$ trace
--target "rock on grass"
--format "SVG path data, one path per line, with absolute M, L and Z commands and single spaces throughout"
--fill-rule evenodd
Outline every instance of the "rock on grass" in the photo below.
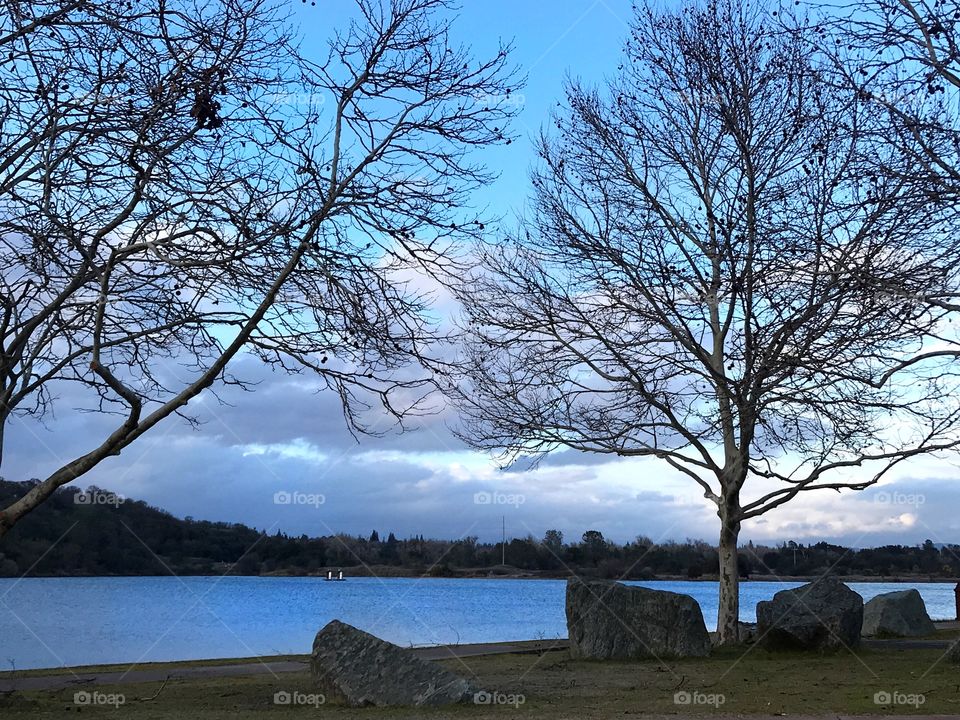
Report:
M 861 596 L 833 577 L 826 577 L 794 589 L 779 591 L 771 600 L 758 603 L 756 613 L 761 644 L 768 649 L 794 649 L 830 652 L 857 647 L 860 643 L 863 620 L 863 600 Z
M 437 706 L 472 701 L 478 689 L 465 679 L 435 664 L 418 658 L 410 651 L 385 641 L 335 619 L 321 629 L 315 637 L 311 659 L 311 671 L 316 682 L 328 702 L 337 702 L 356 707 L 369 705 L 380 706 Z
M 571 657 L 588 659 L 613 659 L 703 657 L 709 655 L 711 644 L 699 605 L 691 596 L 675 593 L 628 586 L 614 582 L 573 578 L 568 581 L 566 596 L 566 614 Z
M 933 634 L 937 630 L 928 614 L 922 596 L 915 588 L 910 590 L 887 593 L 876 596 L 865 604 L 862 632 L 863 636 L 886 637 L 919 637 Z

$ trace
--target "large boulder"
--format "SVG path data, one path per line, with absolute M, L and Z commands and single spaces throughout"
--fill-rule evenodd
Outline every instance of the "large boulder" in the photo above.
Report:
M 311 670 L 316 682 L 328 701 L 340 702 L 353 706 L 390 706 L 394 705 L 423 706 L 443 705 L 472 701 L 477 691 L 469 682 L 437 665 L 421 659 L 408 650 L 380 639 L 347 624 L 334 620 L 321 629 L 315 637 L 311 659 Z
M 571 657 L 597 659 L 704 657 L 709 654 L 711 645 L 700 607 L 692 597 L 675 593 L 628 586 L 614 582 L 573 578 L 568 581 L 566 595 L 566 615 Z
M 863 621 L 863 600 L 861 596 L 835 578 L 827 577 L 797 588 L 778 592 L 772 600 L 759 602 L 756 611 L 761 644 L 770 649 L 799 649 L 826 652 L 859 646 Z
M 751 623 L 739 622 L 739 642 L 745 644 L 752 644 L 756 643 L 759 636 L 756 623 Z
M 933 634 L 936 629 L 926 610 L 922 597 L 916 589 L 887 593 L 875 597 L 865 604 L 862 631 L 863 636 L 884 637 L 917 637 Z

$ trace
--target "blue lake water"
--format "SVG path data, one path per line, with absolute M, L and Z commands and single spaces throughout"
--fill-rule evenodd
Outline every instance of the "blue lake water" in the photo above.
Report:
M 7 670 L 108 663 L 124 663 L 298 653 L 309 653 L 316 630 L 335 617 L 402 646 L 566 637 L 563 580 L 472 579 L 352 578 L 344 582 L 327 582 L 319 578 L 203 577 L 180 578 L 54 578 L 0 579 L 0 664 Z M 923 596 L 933 619 L 953 619 L 955 612 L 953 584 L 854 583 L 850 586 L 867 599 L 884 592 L 916 587 Z M 717 585 L 709 582 L 650 581 L 631 584 L 689 594 L 699 601 L 709 630 L 716 627 Z M 756 603 L 798 583 L 744 582 L 741 586 L 742 620 L 754 621 Z

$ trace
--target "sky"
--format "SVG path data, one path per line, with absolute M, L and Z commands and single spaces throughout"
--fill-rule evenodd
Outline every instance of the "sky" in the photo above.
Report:
M 658 541 L 700 538 L 715 542 L 719 527 L 714 508 L 691 482 L 658 461 L 591 456 L 568 451 L 552 454 L 535 469 L 503 471 L 490 458 L 465 448 L 450 431 L 456 420 L 450 409 L 423 420 L 414 432 L 355 438 L 347 432 L 338 401 L 308 377 L 271 374 L 247 356 L 236 363 L 233 374 L 259 382 L 252 395 L 233 388 L 190 404 L 200 423 L 196 429 L 176 418 L 167 420 L 121 454 L 106 461 L 78 482 L 82 487 L 93 484 L 165 509 L 178 516 L 243 523 L 270 531 L 309 535 L 390 533 L 455 539 L 469 535 L 496 541 L 504 526 L 508 537 L 542 536 L 547 529 L 560 529 L 570 541 L 592 528 L 621 543 L 643 535 Z M 479 56 L 495 50 L 499 40 L 514 41 L 513 59 L 528 76 L 516 125 L 519 141 L 481 157 L 501 177 L 475 199 L 494 214 L 509 217 L 521 211 L 529 190 L 528 173 L 535 160 L 531 142 L 562 97 L 565 76 L 596 83 L 616 69 L 631 7 L 626 0 L 555 0 L 549 3 L 490 0 L 466 0 L 457 27 Z M 881 485 L 861 493 L 811 492 L 743 527 L 743 542 L 828 541 L 861 547 L 893 543 L 960 543 L 958 460 L 920 459 L 902 464 Z M 41 477 L 90 448 L 111 429 L 117 418 L 74 412 L 68 390 L 55 414 L 40 421 L 14 420 L 8 431 L 2 474 L 9 481 Z M 295 4 L 307 51 L 321 44 L 345 18 L 349 0 L 318 0 L 317 6 Z

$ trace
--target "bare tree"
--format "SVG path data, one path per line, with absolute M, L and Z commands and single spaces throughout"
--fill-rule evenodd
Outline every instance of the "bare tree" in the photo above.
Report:
M 738 538 L 742 525 L 812 490 L 866 489 L 907 457 L 955 448 L 960 409 L 949 311 L 915 299 L 957 289 L 956 223 L 952 205 L 937 200 L 925 178 L 909 172 L 910 158 L 892 154 L 887 162 L 900 172 L 871 178 L 875 113 L 859 99 L 825 80 L 809 36 L 779 31 L 771 12 L 721 0 L 668 13 L 638 8 L 619 70 L 603 92 L 571 82 L 553 134 L 542 137 L 532 208 L 517 236 L 480 245 L 478 267 L 458 288 L 466 307 L 464 373 L 447 389 L 464 414 L 461 436 L 476 447 L 497 451 L 504 463 L 563 447 L 621 456 L 658 458 L 696 484 L 719 515 L 720 642 L 738 640 Z
M 468 209 L 468 194 L 491 176 L 471 159 L 473 149 L 505 142 L 516 80 L 504 47 L 482 62 L 449 37 L 455 6 L 447 0 L 357 0 L 353 22 L 329 41 L 329 55 L 315 62 L 301 56 L 281 6 L 266 0 L 21 2 L 10 0 L 0 13 L 0 431 L 17 415 L 42 415 L 56 406 L 58 393 L 68 382 L 88 393 L 85 409 L 119 414 L 116 429 L 87 452 L 58 468 L 0 513 L 0 537 L 55 490 L 121 451 L 208 388 L 239 381 L 227 373 L 229 361 L 244 352 L 291 372 L 311 370 L 342 398 L 346 418 L 354 429 L 364 430 L 363 409 L 378 405 L 401 423 L 429 388 L 428 364 L 437 336 L 425 296 L 410 285 L 411 272 L 431 273 L 452 259 L 451 249 L 483 227 Z

